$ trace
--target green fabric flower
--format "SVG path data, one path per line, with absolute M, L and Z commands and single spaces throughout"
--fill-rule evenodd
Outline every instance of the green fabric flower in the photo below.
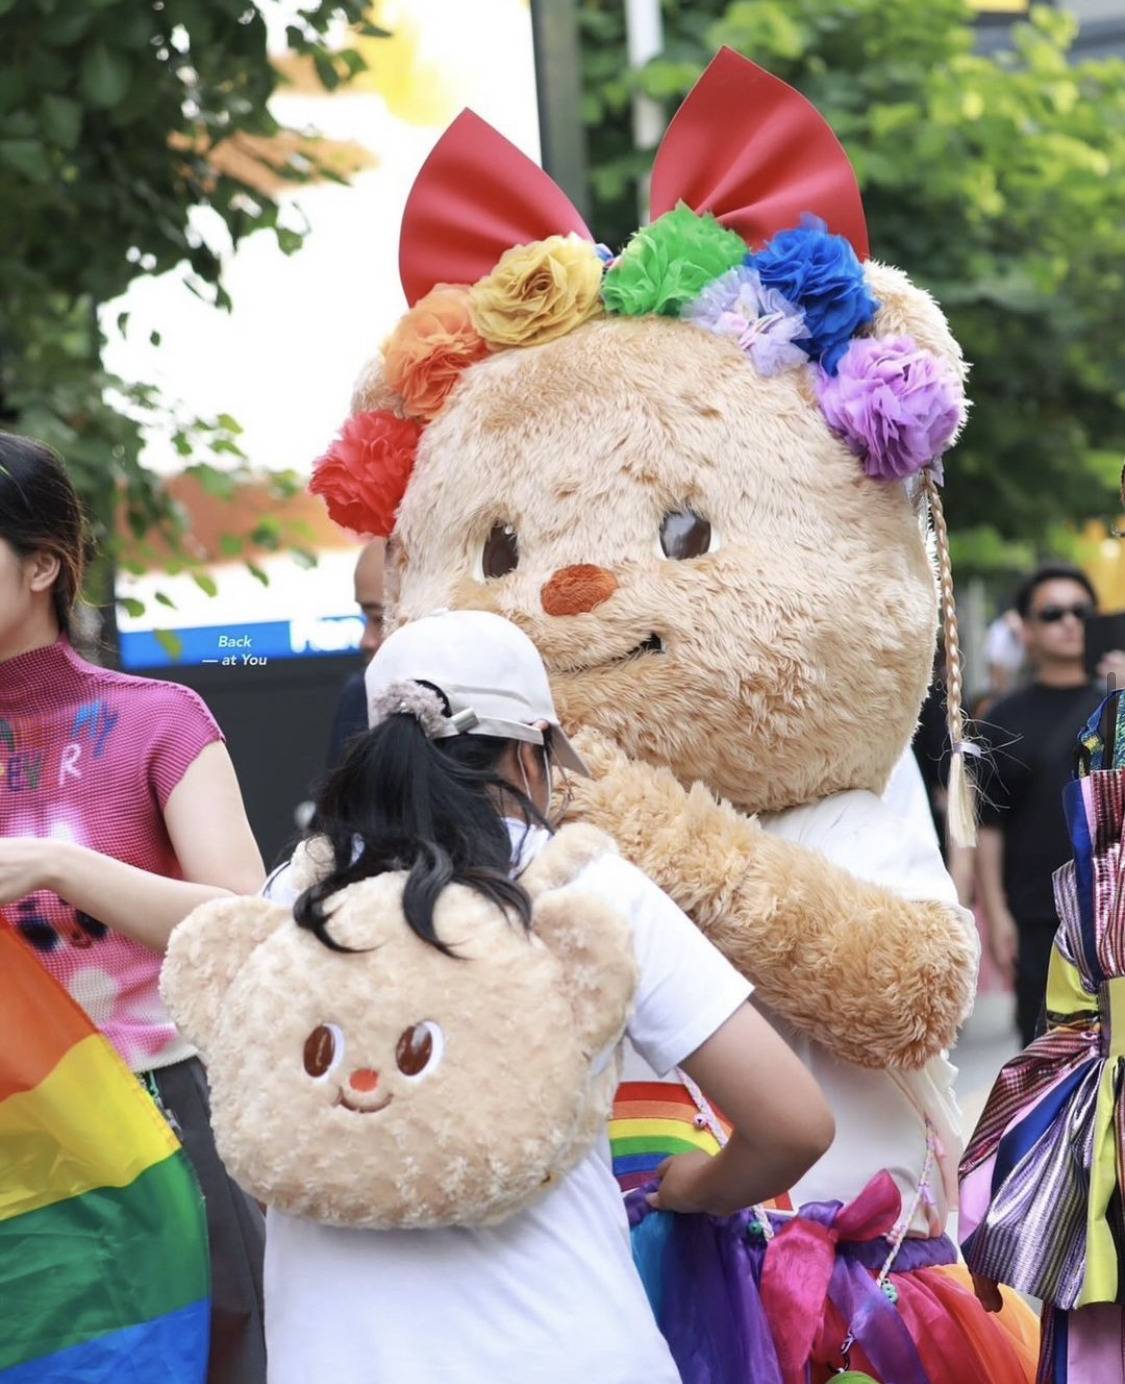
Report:
M 701 217 L 682 204 L 636 233 L 604 279 L 602 293 L 607 311 L 625 315 L 658 314 L 677 317 L 685 305 L 696 298 L 704 286 L 743 261 L 749 250 L 740 235 L 721 226 L 710 213 Z

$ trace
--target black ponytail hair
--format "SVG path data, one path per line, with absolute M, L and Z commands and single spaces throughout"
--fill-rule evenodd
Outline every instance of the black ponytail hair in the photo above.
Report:
M 452 882 L 467 885 L 529 927 L 532 907 L 526 891 L 511 877 L 512 841 L 503 814 L 506 802 L 518 807 L 529 824 L 548 826 L 535 804 L 499 773 L 498 766 L 513 741 L 467 734 L 430 741 L 416 716 L 397 713 L 353 741 L 341 765 L 327 778 L 318 796 L 311 832 L 328 839 L 334 865 L 328 877 L 304 891 L 293 907 L 296 921 L 334 951 L 349 951 L 327 931 L 332 916 L 324 910 L 329 897 L 351 883 L 390 871 L 408 871 L 402 902 L 405 919 L 416 935 L 445 954 L 455 955 L 434 931 L 434 908 L 443 889 Z
M 53 608 L 62 635 L 70 636 L 72 612 L 82 590 L 85 567 L 91 551 L 89 531 L 77 493 L 59 457 L 48 446 L 32 438 L 0 430 L 0 535 L 22 559 L 42 549 L 59 560 L 59 572 L 52 591 Z

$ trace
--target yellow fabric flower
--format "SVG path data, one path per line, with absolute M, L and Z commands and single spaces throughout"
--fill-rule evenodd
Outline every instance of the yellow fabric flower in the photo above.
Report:
M 480 337 L 493 349 L 541 344 L 558 338 L 601 311 L 602 262 L 591 243 L 574 234 L 554 237 L 513 248 L 503 255 L 494 270 L 470 289 L 470 312 Z

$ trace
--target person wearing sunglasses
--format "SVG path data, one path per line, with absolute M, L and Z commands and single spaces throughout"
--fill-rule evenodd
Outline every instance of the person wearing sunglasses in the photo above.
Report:
M 1099 681 L 1092 684 L 1084 664 L 1086 620 L 1097 612 L 1097 595 L 1086 573 L 1071 565 L 1054 564 L 1040 568 L 1024 580 L 1014 599 L 1032 676 L 1031 683 L 994 703 L 981 727 L 981 824 L 976 861 L 979 896 L 987 919 L 990 950 L 999 969 L 1015 985 L 1018 1024 L 1024 1046 L 1034 1038 L 1042 1006 L 1052 941 L 1058 925 L 1052 888 L 1052 873 L 1069 858 L 1070 846 L 1062 805 L 1062 789 L 1072 776 L 1074 736 L 1104 695 L 1104 675 L 1125 672 L 1125 653 L 1109 653 L 1098 671 Z

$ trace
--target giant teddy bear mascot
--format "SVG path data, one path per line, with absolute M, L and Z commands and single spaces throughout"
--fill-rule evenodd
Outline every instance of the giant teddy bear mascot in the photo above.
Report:
M 973 1296 L 944 1231 L 955 1193 L 959 1130 L 945 1053 L 972 1001 L 976 937 L 933 847 L 915 840 L 879 798 L 911 737 L 930 673 L 942 590 L 959 808 L 963 753 L 951 580 L 938 491 L 941 458 L 963 422 L 965 364 L 938 306 L 899 271 L 871 260 L 855 175 L 828 125 L 800 94 L 728 50 L 712 63 L 669 127 L 652 169 L 652 221 L 617 255 L 596 243 L 572 205 L 547 176 L 471 112 L 454 122 L 419 173 L 404 215 L 399 268 L 410 309 L 356 385 L 352 414 L 313 477 L 333 516 L 354 531 L 386 535 L 396 620 L 451 606 L 496 610 L 535 639 L 596 777 L 572 786 L 565 813 L 607 830 L 756 984 L 758 1001 L 813 1069 L 836 1111 L 836 1145 L 785 1199 L 721 1224 L 687 1216 L 657 1233 L 639 1189 L 665 1153 L 722 1141 L 722 1117 L 676 1072 L 662 1082 L 629 1054 L 611 1135 L 647 1284 L 686 1379 L 815 1384 L 849 1367 L 891 1384 L 1015 1384 L 1034 1374 L 1035 1324 L 1018 1302 L 989 1317 Z

